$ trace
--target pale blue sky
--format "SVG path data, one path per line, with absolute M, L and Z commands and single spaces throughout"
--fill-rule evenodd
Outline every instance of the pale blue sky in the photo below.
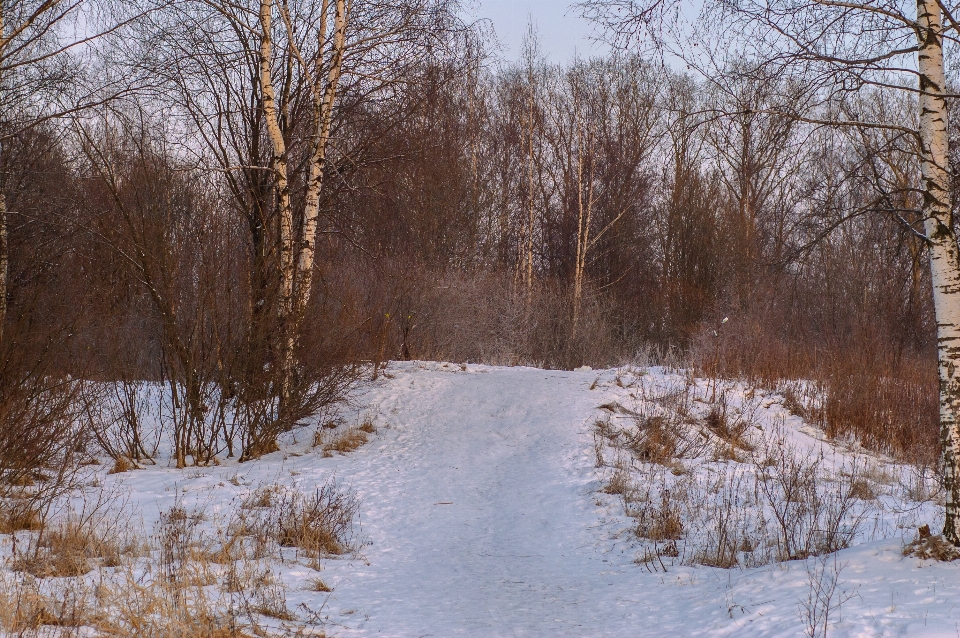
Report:
M 505 59 L 516 60 L 520 57 L 522 40 L 527 27 L 528 17 L 532 17 L 540 37 L 542 50 L 552 62 L 562 62 L 571 59 L 576 51 L 581 57 L 589 57 L 603 51 L 605 47 L 589 38 L 593 30 L 592 25 L 580 17 L 576 9 L 569 8 L 575 0 L 473 0 L 472 15 L 477 18 L 486 18 L 491 20 L 502 47 L 501 54 Z

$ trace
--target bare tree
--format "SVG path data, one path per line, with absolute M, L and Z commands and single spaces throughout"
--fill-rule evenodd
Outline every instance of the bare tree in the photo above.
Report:
M 928 248 L 936 312 L 940 389 L 940 422 L 943 470 L 946 493 L 945 538 L 960 545 L 960 376 L 956 373 L 960 357 L 960 257 L 952 217 L 948 138 L 948 91 L 944 65 L 944 44 L 957 43 L 960 25 L 954 18 L 958 7 L 933 0 L 918 0 L 915 14 L 908 13 L 902 5 L 882 0 L 868 0 L 853 3 L 816 0 L 780 0 L 769 2 L 713 2 L 705 4 L 702 16 L 711 22 L 712 31 L 702 22 L 697 26 L 699 36 L 709 33 L 734 44 L 741 54 L 759 67 L 794 76 L 820 98 L 824 108 L 815 116 L 792 113 L 797 119 L 820 125 L 883 129 L 910 134 L 921 175 L 923 235 Z M 690 59 L 697 58 L 675 38 L 679 3 L 674 0 L 590 0 L 581 4 L 587 14 L 610 27 L 619 38 L 649 37 L 661 44 L 680 44 L 671 50 Z M 912 93 L 917 99 L 916 124 L 871 120 L 843 108 L 848 96 L 870 86 L 883 87 Z M 715 28 L 730 29 L 725 34 Z

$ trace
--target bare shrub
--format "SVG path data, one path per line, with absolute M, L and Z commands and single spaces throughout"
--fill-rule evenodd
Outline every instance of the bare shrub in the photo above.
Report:
M 862 510 L 858 511 L 857 500 L 851 487 L 859 481 L 859 468 L 854 466 L 829 489 L 821 479 L 822 469 L 820 459 L 804 454 L 780 438 L 774 438 L 761 447 L 756 459 L 757 484 L 775 523 L 781 560 L 801 559 L 843 549 L 849 546 L 863 521 Z
M 708 490 L 709 496 L 705 499 L 695 498 L 702 503 L 702 512 L 699 521 L 701 534 L 692 557 L 692 562 L 709 566 L 727 569 L 743 565 L 750 566 L 766 562 L 759 546 L 765 541 L 764 531 L 756 513 L 746 503 L 744 496 L 749 495 L 752 487 L 750 477 L 742 470 L 735 469 L 721 475 Z
M 318 488 L 309 497 L 298 493 L 285 493 L 278 500 L 271 513 L 272 531 L 279 546 L 299 548 L 314 556 L 345 554 L 352 549 L 353 523 L 360 506 L 353 493 L 341 490 L 335 482 L 331 481 Z
M 86 384 L 81 398 L 87 424 L 99 448 L 115 460 L 118 466 L 125 464 L 146 462 L 153 458 L 159 445 L 158 437 L 149 442 L 144 427 L 144 417 L 149 407 L 152 387 L 147 381 L 122 378 L 115 382 Z
M 72 487 L 78 467 L 77 458 L 84 448 L 86 432 L 80 425 L 78 401 L 84 383 L 61 373 L 55 368 L 54 345 L 64 335 L 56 334 L 36 335 L 31 327 L 8 326 L 0 345 L 0 527 L 25 529 L 36 528 L 42 521 L 54 500 Z M 38 319 L 27 314 L 25 321 Z
M 809 638 L 827 638 L 830 618 L 840 612 L 842 604 L 851 599 L 855 594 L 839 591 L 840 575 L 845 566 L 838 563 L 836 554 L 824 555 L 806 563 L 805 568 L 807 572 L 809 585 L 807 599 L 801 601 L 802 615 L 805 626 L 805 635 Z

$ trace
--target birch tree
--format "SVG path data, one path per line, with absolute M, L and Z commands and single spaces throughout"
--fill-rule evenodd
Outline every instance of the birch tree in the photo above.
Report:
M 311 107 L 309 111 L 306 178 L 303 211 L 296 229 L 290 194 L 286 142 L 280 124 L 272 72 L 273 58 L 273 0 L 261 0 L 260 13 L 261 42 L 260 55 L 260 81 L 267 127 L 273 150 L 271 164 L 275 175 L 280 226 L 281 295 L 279 313 L 283 330 L 281 386 L 281 405 L 288 403 L 293 371 L 296 336 L 310 296 L 317 239 L 320 198 L 334 107 L 343 66 L 348 18 L 347 0 L 322 0 L 316 28 L 316 43 L 309 59 L 298 44 L 289 5 L 283 0 L 279 0 L 277 8 L 285 28 L 291 55 L 304 73 Z M 328 42 L 328 30 L 332 21 L 332 39 Z
M 391 102 L 416 68 L 445 53 L 449 34 L 460 28 L 450 0 L 246 0 L 193 0 L 169 4 L 141 29 L 141 38 L 126 46 L 131 68 L 147 68 L 161 83 L 157 104 L 166 101 L 183 124 L 182 147 L 196 154 L 196 163 L 221 176 L 233 208 L 244 217 L 249 228 L 250 284 L 248 362 L 240 390 L 253 400 L 274 405 L 263 435 L 251 438 L 254 449 L 270 450 L 274 434 L 306 415 L 317 379 L 306 379 L 298 360 L 299 340 L 313 297 L 320 238 L 340 231 L 323 211 L 330 198 L 329 179 L 335 178 L 340 189 L 368 140 L 351 139 L 341 133 L 345 115 Z M 260 453 L 252 448 L 244 456 Z
M 813 114 L 785 113 L 813 125 L 850 128 L 873 128 L 898 131 L 909 136 L 920 176 L 922 233 L 929 255 L 937 328 L 942 466 L 946 499 L 944 538 L 960 546 L 960 366 L 960 257 L 952 214 L 948 138 L 948 99 L 957 97 L 948 92 L 943 49 L 960 41 L 960 26 L 955 17 L 960 5 L 934 0 L 918 0 L 914 11 L 907 5 L 889 0 L 859 0 L 855 2 L 827 0 L 715 0 L 704 4 L 700 19 L 684 26 L 679 0 L 589 0 L 580 5 L 586 15 L 606 26 L 618 41 L 650 42 L 702 69 L 703 59 L 683 36 L 694 33 L 703 44 L 698 50 L 730 51 L 727 61 L 736 56 L 770 72 L 794 77 L 820 99 L 821 108 Z M 847 97 L 869 87 L 911 93 L 915 100 L 915 116 L 904 121 L 874 121 L 847 107 Z

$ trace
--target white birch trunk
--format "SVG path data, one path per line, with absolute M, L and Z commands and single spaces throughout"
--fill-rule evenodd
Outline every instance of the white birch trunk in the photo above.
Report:
M 9 247 L 6 214 L 7 216 L 5 193 L 3 188 L 5 180 L 0 179 L 0 343 L 2 343 L 7 312 L 8 283 L 9 279 Z M 3 59 L 8 42 L 6 36 L 6 16 L 3 2 L 0 0 L 0 60 Z
M 588 198 L 585 206 L 583 193 L 584 187 L 583 173 L 584 153 L 584 136 L 578 116 L 577 133 L 577 166 L 578 210 L 578 227 L 574 281 L 573 335 L 576 336 L 580 316 L 583 282 L 587 253 L 591 244 L 590 237 L 593 203 L 593 180 L 591 174 L 588 186 Z M 587 150 L 592 151 L 592 147 Z
M 272 148 L 271 166 L 276 180 L 277 196 L 277 213 L 279 217 L 279 246 L 281 285 L 278 313 L 281 327 L 280 344 L 280 390 L 281 412 L 288 402 L 293 368 L 293 350 L 294 328 L 291 324 L 295 274 L 293 235 L 293 213 L 291 204 L 285 142 L 279 121 L 275 89 L 272 76 L 273 37 L 272 22 L 273 0 L 260 0 L 260 23 L 262 34 L 260 53 L 260 80 L 266 125 Z
M 301 233 L 301 247 L 297 256 L 296 295 L 294 314 L 297 320 L 301 318 L 311 294 L 312 282 L 312 271 L 316 252 L 320 196 L 332 121 L 333 109 L 342 69 L 346 37 L 347 13 L 346 0 L 335 0 L 334 35 L 333 46 L 326 84 L 322 91 L 318 77 L 313 91 L 315 132 Z M 318 37 L 317 60 L 321 61 L 325 34 L 327 0 L 324 0 L 321 25 Z
M 2 186 L 2 180 L 0 180 L 0 343 L 2 343 L 7 310 L 8 283 L 9 271 L 9 251 L 6 218 L 6 201 Z
M 920 124 L 921 168 L 924 195 L 923 210 L 926 237 L 930 240 L 930 261 L 937 328 L 938 360 L 940 391 L 940 422 L 943 468 L 946 502 L 944 537 L 954 544 L 960 544 L 960 485 L 958 481 L 958 452 L 960 448 L 960 430 L 957 425 L 960 412 L 960 291 L 960 256 L 951 223 L 951 197 L 949 189 L 947 111 L 944 95 L 945 85 L 941 9 L 936 0 L 917 0 L 919 31 L 918 67 L 920 74 Z

